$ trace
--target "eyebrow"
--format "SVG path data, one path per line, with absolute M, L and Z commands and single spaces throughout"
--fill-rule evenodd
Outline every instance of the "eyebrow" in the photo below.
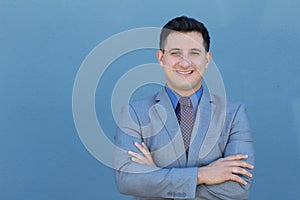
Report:
M 182 51 L 182 49 L 178 48 L 172 48 L 167 51 Z M 189 51 L 197 51 L 202 52 L 202 50 L 198 48 L 191 48 L 193 49 L 189 49 Z
M 193 51 L 197 51 L 202 52 L 202 50 L 197 48 L 193 48 L 189 50 Z
M 183 49 L 177 48 L 172 48 L 167 51 L 181 51 Z

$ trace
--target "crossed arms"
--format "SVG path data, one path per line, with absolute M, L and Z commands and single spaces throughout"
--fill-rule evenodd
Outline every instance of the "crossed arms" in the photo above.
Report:
M 253 176 L 249 171 L 245 170 L 248 169 L 253 170 L 254 166 L 244 161 L 249 156 L 240 154 L 238 155 L 229 156 L 225 158 L 221 158 L 204 167 L 198 168 L 197 185 L 203 184 L 210 185 L 216 185 L 222 183 L 226 181 L 234 181 L 243 185 L 247 185 L 246 181 L 238 175 L 243 175 L 250 178 Z M 141 146 L 139 143 L 135 142 L 134 144 L 136 147 L 142 154 L 136 153 L 132 151 L 128 151 L 128 153 L 131 157 L 131 160 L 137 163 L 152 166 L 156 166 L 156 165 L 147 146 L 143 141 Z
M 164 198 L 183 198 L 226 199 L 248 199 L 250 189 L 252 182 L 252 173 L 254 161 L 253 152 L 253 143 L 251 134 L 249 128 L 244 106 L 240 106 L 236 113 L 230 129 L 228 144 L 226 146 L 224 154 L 221 158 L 217 159 L 205 166 L 181 168 L 175 167 L 161 167 L 157 166 L 149 148 L 146 145 L 141 135 L 141 129 L 137 126 L 130 125 L 130 123 L 121 123 L 116 135 L 115 140 L 116 145 L 122 150 L 118 151 L 115 156 L 116 172 L 116 181 L 120 192 L 129 195 L 147 198 L 157 197 Z M 131 117 L 138 123 L 139 119 L 132 107 L 130 109 Z M 241 148 L 246 150 L 239 153 Z M 129 116 L 123 116 L 125 120 Z

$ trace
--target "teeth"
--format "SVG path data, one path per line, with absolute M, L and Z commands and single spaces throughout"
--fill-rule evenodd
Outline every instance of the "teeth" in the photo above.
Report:
M 178 71 L 178 73 L 182 74 L 186 75 L 184 74 L 189 74 L 193 72 L 191 71 L 182 72 L 184 71 Z

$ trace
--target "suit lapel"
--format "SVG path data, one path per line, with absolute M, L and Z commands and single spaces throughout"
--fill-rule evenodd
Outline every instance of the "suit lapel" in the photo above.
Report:
M 182 136 L 176 115 L 174 109 L 170 100 L 164 88 L 158 94 L 156 98 L 156 100 L 159 102 L 155 105 L 155 109 L 161 120 L 163 122 L 168 134 L 170 139 L 170 143 L 163 148 L 163 151 L 170 152 L 172 151 L 176 153 L 175 154 L 176 158 L 172 158 L 172 156 L 170 156 L 170 162 L 177 160 L 182 167 L 186 166 L 186 159 L 185 154 L 185 150 Z
M 206 88 L 205 88 L 202 95 L 197 111 L 195 122 L 193 129 L 189 151 L 188 161 L 186 160 L 185 151 L 183 140 L 178 121 L 170 100 L 164 88 L 160 91 L 156 97 L 156 101 L 158 102 L 154 107 L 160 119 L 164 125 L 167 131 L 170 141 L 167 145 L 159 150 L 163 153 L 166 153 L 171 156 L 166 160 L 166 164 L 170 164 L 177 160 L 180 166 L 184 167 L 189 166 L 196 166 L 199 159 L 203 159 L 212 149 L 218 140 L 220 136 L 224 122 L 225 118 L 226 109 L 226 102 L 214 99 L 212 99 L 210 94 Z
M 197 110 L 195 122 L 191 138 L 191 142 L 189 152 L 188 166 L 194 166 L 196 165 L 199 158 L 198 155 L 203 142 L 207 136 L 207 131 L 211 122 L 211 120 L 214 115 L 215 108 L 214 104 L 211 103 L 211 100 L 209 92 L 205 89 L 204 88 L 203 93 Z
M 224 125 L 226 114 L 226 101 L 222 98 L 215 98 L 211 101 L 212 109 L 212 113 L 211 122 L 209 125 L 207 132 L 200 149 L 198 156 L 198 158 L 203 159 L 213 148 L 219 139 Z
M 188 166 L 196 166 L 199 159 L 203 159 L 210 152 L 217 142 L 221 134 L 225 119 L 226 111 L 226 101 L 220 98 L 212 98 L 209 92 L 205 89 L 199 105 L 197 111 L 197 115 L 193 132 L 189 155 Z

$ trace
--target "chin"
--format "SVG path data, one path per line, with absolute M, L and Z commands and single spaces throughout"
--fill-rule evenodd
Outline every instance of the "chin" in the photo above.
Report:
M 181 91 L 194 91 L 194 87 L 193 87 L 190 85 L 180 85 L 182 86 L 178 86 L 177 89 Z

